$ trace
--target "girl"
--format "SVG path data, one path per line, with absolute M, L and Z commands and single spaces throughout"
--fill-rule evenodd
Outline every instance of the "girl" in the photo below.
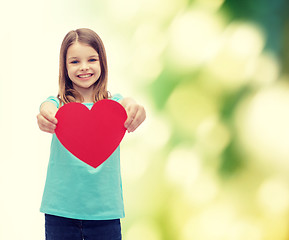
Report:
M 124 211 L 120 171 L 119 146 L 115 151 L 102 165 L 95 169 L 79 160 L 63 147 L 53 132 L 57 126 L 56 111 L 64 104 L 71 102 L 80 102 L 90 109 L 96 101 L 109 98 L 118 102 L 125 108 L 128 117 L 125 123 L 128 132 L 133 132 L 144 120 L 146 116 L 144 108 L 130 98 L 123 98 L 119 95 L 111 97 L 107 89 L 107 63 L 105 49 L 99 36 L 93 31 L 89 29 L 78 29 L 74 31 L 70 31 L 65 37 L 62 43 L 60 53 L 59 84 L 59 93 L 57 97 L 50 97 L 40 106 L 40 112 L 37 116 L 39 128 L 43 131 L 53 134 L 51 146 L 51 150 L 45 186 L 40 211 L 45 213 L 45 228 L 46 240 L 121 240 L 121 231 L 120 218 L 124 218 Z

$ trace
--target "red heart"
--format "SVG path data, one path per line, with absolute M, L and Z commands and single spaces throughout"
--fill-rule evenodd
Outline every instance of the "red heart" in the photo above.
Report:
M 125 134 L 126 128 L 124 127 L 124 123 L 127 118 L 126 110 L 116 101 L 106 99 L 96 102 L 90 110 L 84 105 L 80 103 L 75 103 L 75 102 L 66 104 L 59 109 L 55 116 L 58 120 L 57 126 L 55 130 L 56 136 L 65 148 L 82 161 L 95 168 L 102 164 L 115 150 L 117 148 Z

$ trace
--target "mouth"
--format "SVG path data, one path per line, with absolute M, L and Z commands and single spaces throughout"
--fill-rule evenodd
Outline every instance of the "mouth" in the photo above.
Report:
M 94 75 L 92 74 L 81 74 L 77 75 L 77 77 L 82 78 L 88 78 Z
M 91 79 L 90 78 L 94 75 L 92 74 L 81 74 L 77 75 L 77 77 L 83 80 Z

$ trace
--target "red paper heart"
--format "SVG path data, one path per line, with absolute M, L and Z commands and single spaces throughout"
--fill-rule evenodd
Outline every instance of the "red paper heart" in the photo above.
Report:
M 56 136 L 65 148 L 82 161 L 95 168 L 102 164 L 116 149 L 124 136 L 126 129 L 123 124 L 127 118 L 126 110 L 116 101 L 106 99 L 96 102 L 90 110 L 84 105 L 80 103 L 75 103 L 75 102 L 66 104 L 59 109 L 55 116 L 58 120 L 57 126 L 55 130 Z

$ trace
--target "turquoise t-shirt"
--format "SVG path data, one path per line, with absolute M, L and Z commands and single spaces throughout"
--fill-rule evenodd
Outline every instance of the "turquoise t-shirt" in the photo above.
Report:
M 58 139 L 55 134 L 53 134 L 46 180 L 40 211 L 44 213 L 63 217 L 86 220 L 102 220 L 124 218 L 124 210 L 121 175 L 120 166 L 120 150 L 119 146 L 107 160 L 96 169 L 81 161 L 64 148 Z M 52 102 L 59 108 L 59 100 L 55 97 L 49 97 L 46 101 Z M 112 100 L 118 101 L 122 98 L 120 95 L 112 96 Z M 82 103 L 90 109 L 94 103 Z

